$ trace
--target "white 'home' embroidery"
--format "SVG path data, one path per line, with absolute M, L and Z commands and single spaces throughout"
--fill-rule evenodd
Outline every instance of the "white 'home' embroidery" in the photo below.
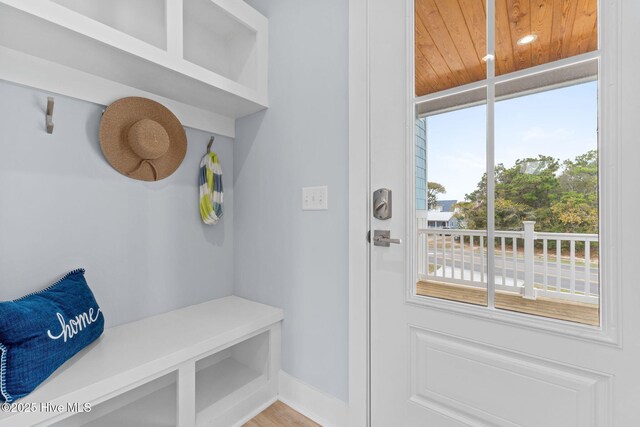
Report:
M 53 335 L 49 329 L 47 332 L 48 338 L 56 340 L 62 338 L 64 342 L 73 337 L 89 325 L 96 321 L 100 314 L 100 309 L 98 308 L 94 315 L 94 309 L 90 308 L 88 312 L 82 313 L 69 320 L 68 325 L 65 321 L 64 316 L 60 313 L 55 313 L 58 319 L 61 327 L 61 332 L 57 335 Z

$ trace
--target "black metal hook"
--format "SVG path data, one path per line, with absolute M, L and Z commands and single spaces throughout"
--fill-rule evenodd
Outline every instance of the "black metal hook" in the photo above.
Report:
M 211 136 L 210 140 L 207 147 L 207 152 L 210 153 L 211 151 L 211 147 L 214 141 L 215 137 L 213 136 Z

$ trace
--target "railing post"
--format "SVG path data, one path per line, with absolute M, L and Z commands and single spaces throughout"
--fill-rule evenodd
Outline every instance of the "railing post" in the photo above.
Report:
M 523 298 L 535 300 L 536 296 L 534 285 L 534 265 L 535 261 L 534 248 L 534 231 L 535 221 L 523 221 L 524 229 L 524 291 Z
M 428 238 L 428 234 L 420 232 L 420 227 L 418 227 L 418 232 L 417 236 L 418 240 L 418 277 L 420 281 L 423 278 L 420 276 L 426 276 L 428 273 L 428 253 L 426 247 L 426 241 Z

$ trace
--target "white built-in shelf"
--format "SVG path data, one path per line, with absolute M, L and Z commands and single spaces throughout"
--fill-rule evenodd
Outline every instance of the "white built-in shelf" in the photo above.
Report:
M 232 426 L 242 421 L 244 417 L 274 400 L 277 395 L 277 376 L 280 358 L 280 322 L 283 317 L 283 310 L 232 296 L 184 308 L 105 330 L 102 337 L 66 363 L 32 393 L 18 402 L 44 402 L 65 407 L 69 402 L 92 403 L 92 410 L 87 413 L 0 413 L 0 427 L 43 426 L 71 427 L 84 426 L 166 426 L 192 427 L 198 425 Z
M 185 125 L 233 137 L 235 119 L 255 112 L 267 107 L 268 20 L 241 0 L 0 0 L 0 78 L 106 105 L 123 96 L 144 96 L 155 99 L 169 107 Z
M 122 407 L 116 408 L 109 414 L 82 425 L 88 427 L 125 427 L 129 426 L 144 427 L 175 427 L 177 423 L 177 398 L 176 383 L 158 390 L 128 405 Z
M 201 359 L 196 364 L 196 425 L 220 425 L 216 418 L 229 405 L 245 396 L 250 395 L 262 388 L 269 380 L 269 372 L 270 338 L 268 333 L 263 333 L 241 342 L 223 351 Z
M 177 375 L 175 371 L 149 382 L 97 405 L 89 412 L 83 412 L 65 419 L 52 425 L 52 427 L 74 427 L 89 426 L 94 427 L 135 426 L 174 427 L 177 423 Z
M 216 414 L 216 409 L 222 403 L 225 398 L 232 398 L 235 392 L 256 388 L 266 382 L 266 377 L 263 372 L 257 372 L 231 357 L 222 360 L 202 371 L 198 372 L 196 379 L 196 413 L 198 418 L 205 419 L 209 413 Z
M 99 22 L 109 27 L 122 32 L 163 50 L 167 50 L 167 40 L 165 2 L 156 0 L 111 0 L 107 1 L 85 0 L 50 0 L 55 3 L 86 17 Z

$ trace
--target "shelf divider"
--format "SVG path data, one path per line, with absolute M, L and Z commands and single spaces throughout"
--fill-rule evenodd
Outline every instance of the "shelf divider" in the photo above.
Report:
M 183 29 L 184 25 L 183 20 L 183 0 L 166 0 L 166 34 L 167 38 L 166 42 L 168 54 L 178 59 L 183 60 Z
M 191 427 L 195 425 L 196 419 L 196 398 L 195 393 L 196 389 L 195 366 L 195 361 L 190 361 L 181 365 L 178 370 L 177 410 L 178 416 L 177 427 Z

